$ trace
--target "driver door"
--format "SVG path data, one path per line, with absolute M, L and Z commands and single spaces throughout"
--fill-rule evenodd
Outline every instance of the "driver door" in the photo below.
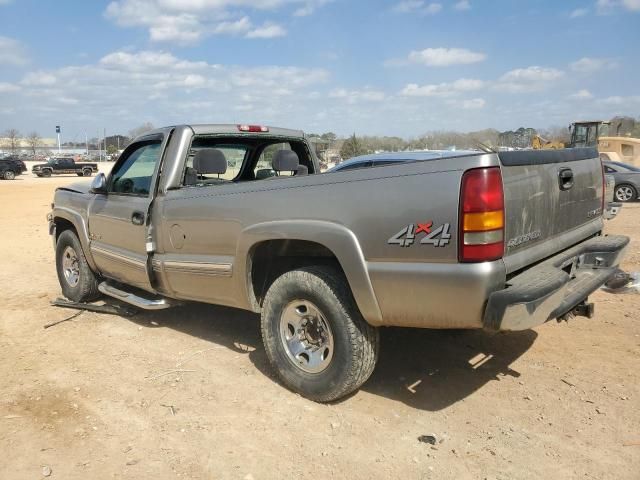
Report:
M 88 226 L 91 252 L 100 273 L 106 277 L 147 290 L 152 291 L 147 268 L 147 216 L 153 193 L 153 180 L 157 174 L 163 145 L 163 139 L 156 137 L 149 140 L 137 142 L 127 148 L 113 168 L 107 182 L 107 193 L 96 195 L 90 206 Z

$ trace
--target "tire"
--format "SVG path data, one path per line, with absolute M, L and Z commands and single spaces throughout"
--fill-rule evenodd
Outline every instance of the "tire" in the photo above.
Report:
M 96 299 L 100 297 L 97 278 L 89 266 L 84 255 L 79 239 L 72 230 L 65 230 L 59 235 L 56 245 L 56 266 L 58 278 L 63 294 L 67 298 L 76 302 L 88 302 Z
M 42 176 L 45 177 L 51 177 L 52 172 L 51 171 L 50 169 L 44 169 L 46 170 L 42 170 Z
M 93 172 L 92 171 L 92 170 L 87 168 L 82 171 L 82 175 L 85 177 L 91 177 Z
M 14 180 L 15 178 L 15 172 L 14 172 L 11 170 L 7 170 L 3 172 L 3 178 L 6 180 Z
M 363 319 L 356 305 L 344 276 L 333 268 L 316 266 L 286 272 L 273 282 L 265 297 L 261 318 L 261 330 L 267 357 L 283 384 L 293 391 L 316 402 L 330 402 L 345 396 L 359 388 L 370 376 L 375 368 L 379 351 L 379 332 Z M 306 340 L 300 340 L 302 334 Z
M 616 185 L 614 192 L 614 197 L 616 201 L 623 202 L 630 202 L 636 200 L 638 197 L 638 191 L 634 186 L 627 184 Z

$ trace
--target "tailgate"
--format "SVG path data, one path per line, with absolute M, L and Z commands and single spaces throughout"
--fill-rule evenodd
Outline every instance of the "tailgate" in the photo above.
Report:
M 506 222 L 505 229 L 505 263 L 508 274 L 567 248 L 602 230 L 602 212 L 603 180 L 602 167 L 597 150 L 592 148 L 577 148 L 573 149 L 503 152 L 499 153 L 503 180 Z

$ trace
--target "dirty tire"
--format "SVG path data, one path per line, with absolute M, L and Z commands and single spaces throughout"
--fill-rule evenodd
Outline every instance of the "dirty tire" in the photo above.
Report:
M 6 180 L 14 180 L 15 178 L 15 174 L 14 172 L 10 170 L 6 170 L 3 174 L 3 178 Z
M 92 170 L 90 169 L 85 169 L 82 171 L 82 175 L 85 177 L 91 177 L 92 175 Z
M 89 266 L 84 255 L 79 239 L 72 230 L 65 230 L 60 235 L 56 244 L 56 266 L 59 282 L 64 296 L 70 300 L 77 302 L 87 302 L 92 301 L 100 297 L 100 293 L 98 290 L 98 282 L 96 276 Z M 63 263 L 65 254 L 69 247 L 76 255 L 78 276 L 76 285 L 71 285 L 65 276 Z
M 42 176 L 45 177 L 50 177 L 52 172 L 48 169 L 46 169 L 42 171 Z
M 261 318 L 261 327 L 263 340 L 268 359 L 283 383 L 290 389 L 312 400 L 320 402 L 330 402 L 345 396 L 359 388 L 371 375 L 375 367 L 379 351 L 379 332 L 362 318 L 344 276 L 334 268 L 316 266 L 289 271 L 277 278 L 270 287 L 265 297 Z M 308 301 L 316 307 L 329 325 L 333 340 L 332 356 L 325 369 L 318 373 L 308 373 L 297 366 L 289 357 L 281 335 L 281 318 L 285 308 L 295 300 Z

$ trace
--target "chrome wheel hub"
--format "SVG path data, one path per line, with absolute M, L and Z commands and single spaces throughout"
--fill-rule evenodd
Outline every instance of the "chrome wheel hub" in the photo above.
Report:
M 282 312 L 280 324 L 280 335 L 282 343 L 289 359 L 297 367 L 307 373 L 320 373 L 328 367 L 333 356 L 334 340 L 329 324 L 319 309 L 312 303 L 306 300 L 294 300 L 287 305 Z
M 616 190 L 616 194 L 617 200 L 622 201 L 628 201 L 632 199 L 633 193 L 632 189 L 630 187 L 625 186 L 621 187 L 620 187 Z
M 62 261 L 62 268 L 65 280 L 71 287 L 75 287 L 79 282 L 80 276 L 78 260 L 76 252 L 72 247 L 68 246 L 63 252 Z

